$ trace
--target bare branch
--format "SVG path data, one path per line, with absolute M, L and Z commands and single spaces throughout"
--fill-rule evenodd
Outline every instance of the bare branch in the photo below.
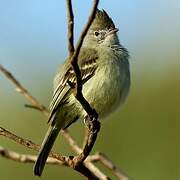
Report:
M 129 179 L 123 172 L 122 174 L 122 170 L 121 170 L 116 166 L 114 164 L 105 154 L 101 153 L 99 153 L 99 161 L 106 167 L 114 173 L 114 175 L 116 175 L 119 179 L 123 180 L 127 180 Z
M 95 158 L 95 156 L 96 156 L 98 155 L 94 155 L 90 156 L 90 154 L 84 162 L 85 166 L 91 170 L 91 172 L 93 172 L 98 178 L 99 176 L 101 180 L 108 180 L 109 178 L 92 163 L 91 164 L 91 160 L 93 162 Z M 63 131 L 63 134 L 69 144 L 74 151 L 78 154 L 79 154 L 83 151 L 82 150 L 74 140 L 70 134 Z
M 11 140 L 15 141 L 15 142 L 28 148 L 31 149 L 38 151 L 39 151 L 40 147 L 40 145 L 38 145 L 29 140 L 24 139 L 0 127 L 0 135 L 1 135 Z M 9 159 L 10 159 L 21 162 L 35 162 L 37 156 L 29 155 L 22 155 L 18 153 L 11 151 L 8 150 L 2 147 L 0 147 L 0 155 Z M 56 164 L 68 166 L 71 166 L 72 162 L 71 163 L 72 159 L 68 157 L 62 156 L 58 154 L 51 151 L 49 156 L 53 158 L 48 158 L 48 159 L 47 163 L 52 164 Z M 87 162 L 83 162 L 85 163 L 79 167 L 76 167 L 75 170 L 77 170 L 79 172 L 81 171 L 80 167 L 82 167 L 81 168 L 85 165 L 88 169 L 89 169 L 88 171 L 85 167 L 83 169 L 85 170 L 86 169 L 86 171 L 85 173 L 90 174 L 89 170 L 90 170 L 92 174 L 93 172 L 98 178 L 99 176 L 101 180 L 103 178 L 101 177 L 106 177 L 101 171 L 97 170 L 97 169 L 87 158 Z M 65 134 L 70 136 L 66 137 L 67 139 L 70 138 L 72 143 L 73 141 L 74 143 L 72 144 L 76 144 L 71 136 L 67 133 Z M 79 148 L 77 144 L 77 149 Z M 80 151 L 80 150 L 81 149 L 77 150 Z M 83 173 L 82 171 L 81 173 Z M 96 174 L 97 172 L 97 175 Z M 91 176 L 92 178 L 92 175 Z
M 86 144 L 84 147 L 83 152 L 76 157 L 74 159 L 74 167 L 79 165 L 84 161 L 91 151 L 93 147 L 97 137 L 97 134 L 100 128 L 100 122 L 98 122 L 98 116 L 97 112 L 93 109 L 92 109 L 90 105 L 83 96 L 82 91 L 82 85 L 81 72 L 78 65 L 78 56 L 85 37 L 95 17 L 96 12 L 99 1 L 100 0 L 94 0 L 94 2 L 92 10 L 87 23 L 82 32 L 79 39 L 74 53 L 71 59 L 71 63 L 73 67 L 74 71 L 76 75 L 77 82 L 76 87 L 76 95 L 75 95 L 77 99 L 81 104 L 87 113 L 89 117 L 88 119 L 90 123 L 90 130 L 87 137 L 88 137 L 86 140 Z M 69 34 L 73 34 L 72 29 L 69 29 Z M 71 57 L 72 52 L 69 48 L 69 53 Z M 70 7 L 68 11 L 72 13 L 72 9 Z M 72 43 L 69 39 L 69 44 L 72 44 L 73 42 Z
M 88 156 L 88 161 L 93 162 L 99 162 L 101 163 L 106 167 L 117 177 L 119 178 L 117 179 L 124 180 L 129 180 L 128 176 L 123 173 L 122 170 L 121 170 L 116 166 L 114 164 L 105 154 L 98 152 L 100 153 L 96 153 L 96 154 L 89 157 Z
M 77 82 L 77 86 L 76 89 L 77 89 L 76 93 L 76 97 L 77 99 L 81 104 L 87 113 L 91 118 L 96 118 L 97 120 L 97 114 L 95 110 L 91 108 L 90 104 L 89 104 L 83 96 L 82 93 L 82 85 L 81 72 L 78 65 L 78 56 L 82 45 L 85 37 L 95 17 L 96 12 L 99 1 L 100 0 L 94 0 L 94 2 L 92 10 L 90 15 L 88 19 L 88 21 L 81 34 L 76 46 L 76 49 L 71 59 L 71 63 L 73 67 L 74 71 L 76 75 Z
M 20 82 L 15 79 L 14 76 L 1 65 L 0 66 L 0 72 L 9 80 L 16 86 L 16 91 L 20 93 L 29 101 L 30 101 L 33 106 L 36 107 L 46 115 L 48 115 L 48 111 L 46 107 L 38 102 L 27 90 L 27 89 L 24 88 L 20 83 Z
M 39 151 L 40 147 L 40 145 L 38 145 L 29 140 L 24 139 L 8 131 L 1 127 L 0 128 L 0 135 L 4 136 L 5 137 L 18 143 L 19 144 L 24 146 L 30 149 L 32 149 L 36 151 Z M 35 162 L 36 158 L 36 156 L 28 155 L 21 155 L 18 153 L 7 150 L 5 148 L 1 147 L 0 150 L 0 155 L 9 159 L 10 159 L 22 162 Z M 67 157 L 61 156 L 58 154 L 51 151 L 49 156 L 54 158 L 48 158 L 48 159 L 47 163 L 52 164 L 66 165 L 67 166 L 69 162 L 69 158 Z M 97 175 L 97 177 L 106 177 L 103 173 L 96 168 L 90 161 L 92 160 L 90 159 L 94 160 L 94 158 L 88 157 L 87 162 L 85 161 L 84 163 L 87 168 L 89 168 L 89 170 Z M 68 133 L 64 132 L 66 138 L 70 144 L 71 147 L 78 153 L 82 151 L 78 146 L 71 136 Z
M 100 180 L 110 180 L 110 178 L 106 175 L 98 168 L 92 163 L 90 162 L 86 162 L 86 159 L 84 163 L 85 165 L 85 166 L 91 170 L 99 179 Z
M 17 143 L 29 148 L 30 149 L 32 149 L 38 151 L 40 148 L 40 146 L 36 144 L 29 140 L 24 139 L 14 134 L 9 131 L 8 131 L 5 129 L 1 127 L 0 128 L 0 135 L 12 140 Z
M 37 157 L 38 156 L 25 154 L 20 154 L 16 152 L 6 149 L 0 146 L 0 155 L 5 158 L 15 161 L 23 163 L 34 163 L 36 161 Z M 49 157 L 46 162 L 47 164 L 56 165 L 62 165 L 67 166 L 67 164 L 65 162 Z M 108 178 L 100 172 L 99 174 L 98 172 L 98 168 L 96 171 L 95 168 L 97 167 L 91 167 L 89 168 L 89 166 L 90 162 L 85 163 L 87 164 L 86 167 L 88 167 L 89 169 L 93 169 L 93 171 L 95 171 L 99 176 L 96 177 L 101 177 L 101 180 L 107 180 Z
M 0 128 L 0 135 L 1 135 L 9 139 L 14 141 L 19 144 L 24 146 L 30 149 L 32 149 L 36 151 L 39 151 L 40 147 L 40 145 L 38 145 L 29 140 L 25 139 L 14 134 L 1 127 Z M 6 149 L 2 147 L 0 149 L 0 155 L 7 158 L 18 161 L 23 162 L 32 162 L 36 160 L 35 157 L 37 156 L 29 155 L 22 155 L 22 156 L 18 153 L 12 152 L 11 154 L 11 151 L 6 151 Z M 49 159 L 48 162 L 52 164 L 56 164 L 69 166 L 72 167 L 73 163 L 73 161 L 71 157 L 62 156 L 58 154 L 51 151 L 49 156 L 53 158 L 47 158 Z M 93 165 L 91 166 L 91 162 L 88 161 L 86 164 L 86 162 L 78 167 L 75 167 L 74 169 L 79 172 L 85 175 L 96 178 L 97 177 L 96 174 L 97 171 L 95 166 Z M 103 178 L 103 173 L 99 172 L 98 175 L 101 175 L 99 179 L 101 179 L 102 176 Z M 69 136 L 65 138 L 71 138 L 72 143 L 74 141 L 72 137 L 69 135 Z M 66 135 L 68 135 L 68 133 L 65 132 Z M 76 144 L 77 148 L 79 147 Z M 24 159 L 26 160 L 21 160 Z M 90 168 L 87 167 L 89 167 L 90 165 Z
M 77 142 L 73 139 L 71 135 L 69 133 L 68 134 L 66 130 L 64 130 L 62 131 L 63 135 L 70 146 L 77 154 L 79 154 L 83 151 L 82 150 L 78 145 Z
M 40 111 L 42 110 L 39 108 L 39 107 L 28 104 L 24 104 L 24 107 L 34 109 Z
M 67 10 L 68 26 L 68 46 L 69 54 L 69 58 L 71 58 L 74 52 L 74 17 L 73 13 L 72 4 L 71 0 L 67 0 L 66 3 L 67 1 Z
M 36 151 L 39 151 L 40 149 L 40 145 L 36 144 L 33 142 L 29 140 L 23 138 L 12 133 L 13 132 L 8 131 L 5 129 L 1 127 L 0 128 L 0 136 L 3 136 L 9 139 L 14 141 L 19 144 L 24 146 L 30 149 L 32 149 Z M 62 156 L 58 154 L 51 151 L 49 156 L 61 161 L 67 161 L 68 157 Z
M 19 162 L 24 163 L 34 163 L 36 161 L 37 157 L 38 156 L 26 154 L 20 154 L 16 152 L 6 149 L 1 146 L 0 147 L 0 154 L 1 156 L 6 158 L 9 159 Z M 63 165 L 67 166 L 67 164 L 62 161 L 52 158 L 48 157 L 50 158 L 48 158 L 46 163 L 49 164 L 59 165 Z

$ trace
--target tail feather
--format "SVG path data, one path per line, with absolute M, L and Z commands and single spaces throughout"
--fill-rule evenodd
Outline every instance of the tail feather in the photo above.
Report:
M 57 136 L 58 136 L 59 132 L 61 128 L 59 126 L 58 128 L 56 124 L 52 125 L 54 126 L 50 126 L 48 132 L 47 132 L 43 142 L 37 159 L 34 167 L 34 175 L 39 176 L 41 176 L 42 173 L 47 159 L 50 152 Z

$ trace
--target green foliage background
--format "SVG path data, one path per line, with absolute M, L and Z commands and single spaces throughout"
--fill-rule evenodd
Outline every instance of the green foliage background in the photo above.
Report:
M 180 147 L 179 143 L 180 127 L 180 116 L 179 112 L 180 98 L 179 94 L 180 90 L 179 77 L 180 73 L 177 67 L 169 67 L 165 72 L 151 73 L 146 66 L 147 71 L 138 75 L 135 69 L 135 65 L 131 65 L 132 79 L 132 84 L 129 97 L 123 108 L 108 119 L 110 120 L 103 123 L 100 135 L 98 139 L 94 150 L 104 152 L 133 179 L 142 180 L 147 180 L 180 179 L 179 169 L 179 153 Z M 1 101 L 1 126 L 2 126 L 26 138 L 31 139 L 36 142 L 40 143 L 42 138 L 45 133 L 47 126 L 45 122 L 46 118 L 41 114 L 33 110 L 24 108 L 23 104 L 28 103 L 24 98 L 13 91 L 14 87 L 7 82 L 3 82 L 4 86 L 1 89 L 0 97 Z M 0 158 L 0 166 L 1 176 L 4 180 L 11 178 L 15 180 L 21 179 L 39 179 L 32 176 L 32 164 L 23 164 Z M 42 179 L 49 179 L 53 176 L 59 176 L 63 179 L 84 179 L 71 170 L 63 167 L 47 166 L 44 172 Z M 50 81 L 46 81 L 46 76 L 41 84 L 34 81 L 34 86 L 29 85 L 25 82 L 23 82 L 40 101 L 48 105 L 49 97 L 49 87 Z M 24 153 L 36 153 L 20 146 L 1 137 L 0 141 L 1 145 L 10 149 Z M 69 129 L 80 143 L 83 135 L 83 123 L 81 121 Z M 56 144 L 56 150 L 64 154 L 69 154 L 69 147 L 61 136 Z M 42 85 L 44 90 L 42 94 Z

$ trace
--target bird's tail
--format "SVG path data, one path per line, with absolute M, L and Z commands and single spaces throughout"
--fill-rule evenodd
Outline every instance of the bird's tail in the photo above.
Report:
M 50 152 L 58 134 L 61 128 L 61 126 L 60 126 L 55 123 L 56 124 L 51 125 L 48 130 L 41 146 L 41 148 L 37 159 L 35 163 L 34 170 L 34 175 L 39 176 L 41 176 L 42 173 L 47 159 Z

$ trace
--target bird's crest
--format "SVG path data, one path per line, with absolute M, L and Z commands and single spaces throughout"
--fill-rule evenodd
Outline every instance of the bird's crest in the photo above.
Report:
M 105 10 L 101 10 L 97 9 L 95 18 L 91 26 L 92 31 L 93 30 L 106 29 L 112 29 L 110 28 L 114 29 L 115 27 L 114 23 Z

